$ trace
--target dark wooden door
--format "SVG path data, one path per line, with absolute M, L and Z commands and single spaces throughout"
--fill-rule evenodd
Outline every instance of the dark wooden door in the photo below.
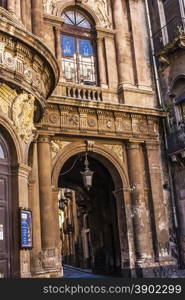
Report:
M 10 251 L 10 198 L 9 200 L 10 194 L 10 159 L 7 146 L 4 141 L 0 134 L 0 277 L 10 277 L 10 268 L 11 264 L 10 259 L 11 258 Z

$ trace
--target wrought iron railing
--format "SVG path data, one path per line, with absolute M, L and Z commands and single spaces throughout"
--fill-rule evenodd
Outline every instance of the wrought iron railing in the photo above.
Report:
M 155 52 L 157 52 L 162 49 L 169 43 L 173 42 L 174 40 L 180 36 L 185 36 L 185 18 L 182 18 L 178 16 L 176 16 L 170 20 L 167 24 L 155 33 L 153 35 L 154 42 Z
M 169 154 L 172 153 L 173 153 L 180 150 L 185 149 L 185 127 L 183 127 L 183 128 L 175 132 L 170 134 L 167 138 L 168 138 L 168 150 Z

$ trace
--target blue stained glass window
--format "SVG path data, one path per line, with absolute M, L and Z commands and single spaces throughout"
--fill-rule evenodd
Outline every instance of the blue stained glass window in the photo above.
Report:
M 72 56 L 74 55 L 76 51 L 75 42 L 75 38 L 71 36 L 63 35 L 62 38 L 62 55 L 65 56 Z
M 83 39 L 79 39 L 79 53 L 84 56 L 89 56 L 93 55 L 93 49 L 91 43 L 91 41 L 89 40 Z

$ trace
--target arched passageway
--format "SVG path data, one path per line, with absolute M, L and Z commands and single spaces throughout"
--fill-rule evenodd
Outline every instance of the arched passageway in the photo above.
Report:
M 84 172 L 85 151 L 72 156 L 66 161 L 61 169 L 58 181 L 58 185 L 60 189 L 60 232 L 63 262 L 67 264 L 82 268 L 91 268 L 94 273 L 105 274 L 121 274 L 121 256 L 119 231 L 118 210 L 121 206 L 116 200 L 114 196 L 115 186 L 114 181 L 109 171 L 101 161 L 101 157 L 95 154 L 88 154 L 89 167 L 93 172 L 92 187 L 88 190 L 84 185 L 81 172 Z

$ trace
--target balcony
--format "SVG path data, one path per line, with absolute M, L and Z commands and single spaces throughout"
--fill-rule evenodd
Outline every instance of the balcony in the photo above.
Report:
M 183 127 L 183 128 L 175 132 L 170 134 L 167 138 L 168 138 L 168 153 L 171 154 L 181 150 L 184 150 L 185 148 L 185 127 Z
M 178 42 L 183 36 L 185 39 L 185 18 L 182 18 L 178 16 L 176 16 L 170 20 L 167 24 L 158 31 L 157 32 L 153 34 L 154 44 L 155 49 L 155 53 L 157 53 L 165 48 L 169 51 L 171 49 L 178 47 Z
M 59 82 L 59 84 L 50 98 L 50 101 L 52 101 L 56 103 L 57 99 L 60 103 L 64 100 L 67 105 L 68 101 L 71 105 L 74 102 L 78 101 L 83 102 L 100 103 L 104 102 L 105 103 L 118 103 L 118 96 L 117 89 L 104 88 L 95 86 L 78 84 L 66 82 Z

